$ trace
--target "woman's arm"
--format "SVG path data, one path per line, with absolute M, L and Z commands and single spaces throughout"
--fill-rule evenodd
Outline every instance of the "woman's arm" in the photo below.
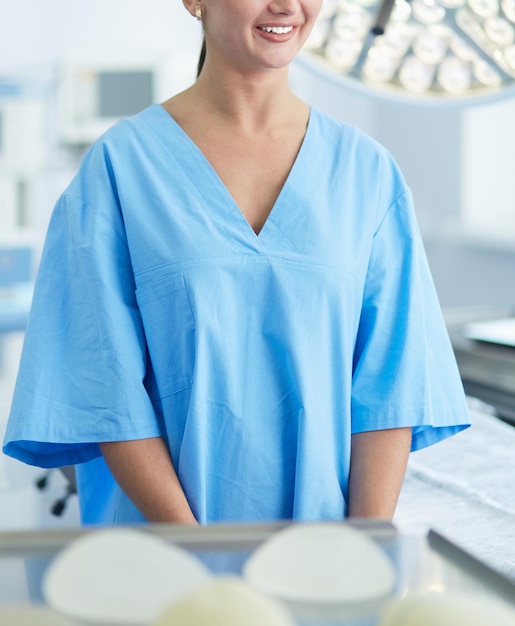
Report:
M 397 428 L 393 429 L 357 433 L 352 435 L 351 450 L 351 461 L 349 485 L 349 516 L 356 517 L 369 517 L 387 519 L 391 519 L 394 514 L 405 473 L 410 450 L 412 433 L 411 428 Z
M 99 443 L 100 449 L 111 472 L 121 488 L 150 523 L 159 522 L 197 524 L 176 473 L 167 448 L 161 437 L 141 440 Z

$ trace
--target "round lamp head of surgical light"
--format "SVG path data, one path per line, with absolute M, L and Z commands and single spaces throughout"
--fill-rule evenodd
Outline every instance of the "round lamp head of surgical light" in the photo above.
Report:
M 386 95 L 436 102 L 460 102 L 465 99 L 494 96 L 515 91 L 515 0 L 325 0 L 316 25 L 305 46 L 303 58 L 359 84 Z

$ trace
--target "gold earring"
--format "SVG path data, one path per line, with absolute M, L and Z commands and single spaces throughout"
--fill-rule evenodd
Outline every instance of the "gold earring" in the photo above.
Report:
M 202 9 L 200 5 L 196 5 L 195 10 L 195 16 L 198 21 L 201 21 L 202 19 Z

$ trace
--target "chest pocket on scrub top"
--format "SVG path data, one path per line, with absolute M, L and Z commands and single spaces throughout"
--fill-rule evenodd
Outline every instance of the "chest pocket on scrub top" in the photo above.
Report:
M 194 318 L 183 276 L 182 274 L 173 274 L 157 282 L 145 285 L 135 291 L 140 309 L 150 357 L 157 386 L 157 392 L 160 399 L 191 387 L 194 366 L 195 334 Z

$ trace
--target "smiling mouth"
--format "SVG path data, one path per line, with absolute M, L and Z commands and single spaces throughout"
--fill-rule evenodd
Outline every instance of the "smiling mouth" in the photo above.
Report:
M 265 26 L 263 27 L 257 27 L 261 30 L 268 33 L 281 34 L 285 34 L 289 33 L 293 30 L 293 26 Z

